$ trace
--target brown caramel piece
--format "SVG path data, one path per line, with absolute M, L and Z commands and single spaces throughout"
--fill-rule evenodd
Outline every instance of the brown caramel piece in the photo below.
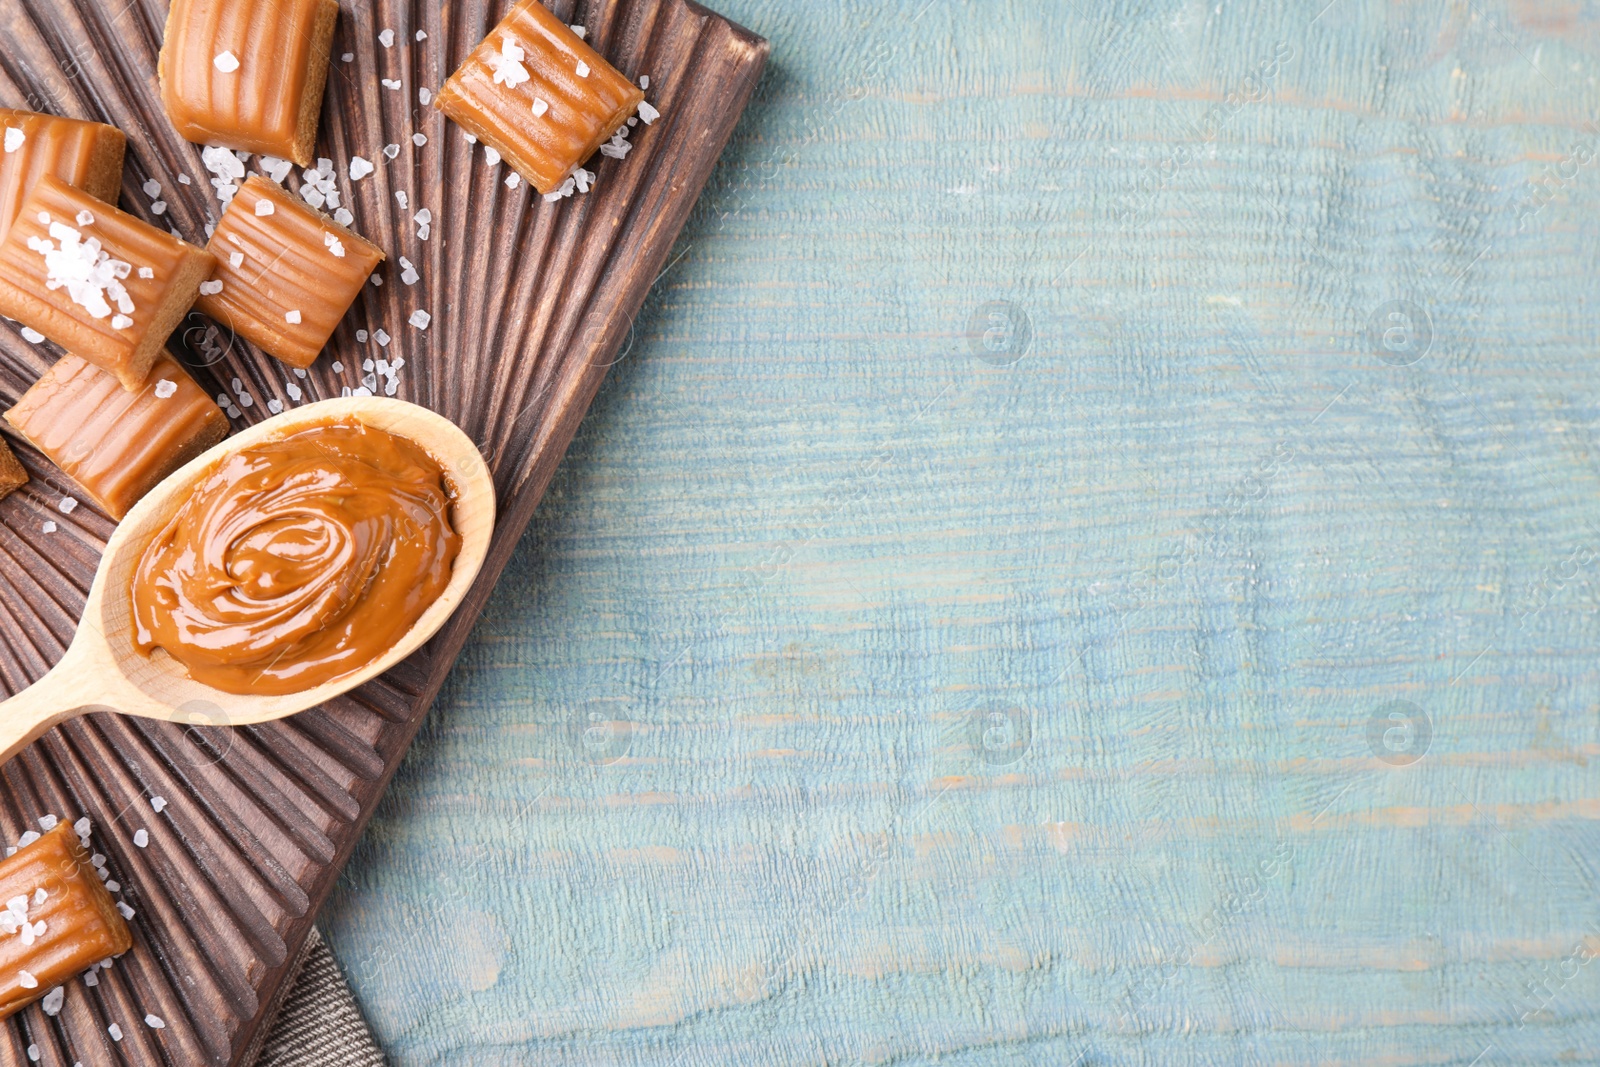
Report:
M 171 0 L 158 67 L 163 104 L 177 132 L 190 141 L 290 159 L 302 166 L 311 165 L 338 10 L 337 0 Z
M 313 363 L 385 254 L 379 248 L 265 178 L 256 175 L 247 180 L 230 202 L 207 248 L 218 262 L 196 305 L 200 311 L 284 362 L 301 369 Z
M 541 193 L 551 194 L 631 117 L 645 95 L 536 0 L 520 0 L 441 88 L 434 102 L 447 116 L 492 147 Z
M 120 521 L 140 498 L 170 473 L 224 438 L 230 428 L 224 413 L 171 356 L 163 353 L 139 391 L 126 392 L 112 375 L 70 353 L 64 356 L 3 415 L 16 432 L 56 464 L 107 514 Z
M 54 342 L 115 374 L 127 390 L 139 389 L 168 336 L 192 305 L 200 283 L 214 266 L 211 255 L 48 175 L 40 179 L 0 247 L 0 313 L 36 330 Z M 65 248 L 75 245 L 85 259 L 94 257 L 87 247 L 90 239 L 100 242 L 100 252 L 121 277 L 108 287 L 61 284 L 52 289 L 44 242 L 60 256 Z
M 65 820 L 0 863 L 0 934 L 0 1018 L 8 1017 L 101 961 L 129 950 L 133 941 L 130 929 L 96 873 L 72 825 Z M 20 921 L 29 923 L 31 944 L 24 942 Z M 18 907 L 25 899 L 26 911 L 20 917 Z
M 0 500 L 29 482 L 29 476 L 9 446 L 0 440 Z
M 0 157 L 0 241 L 17 217 L 25 200 L 41 176 L 50 174 L 108 203 L 115 203 L 121 183 L 125 145 L 124 134 L 110 125 L 10 109 L 0 109 L 0 133 L 4 134 L 4 153 Z

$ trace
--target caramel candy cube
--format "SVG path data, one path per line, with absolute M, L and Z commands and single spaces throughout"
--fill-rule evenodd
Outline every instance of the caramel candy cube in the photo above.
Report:
M 29 482 L 29 475 L 8 445 L 0 440 L 0 500 Z
M 140 389 L 163 343 L 192 305 L 200 283 L 214 266 L 210 254 L 51 176 L 41 178 L 0 247 L 0 312 L 116 375 L 126 390 Z
M 163 104 L 177 132 L 190 141 L 290 159 L 304 167 L 312 164 L 320 112 L 339 7 L 336 0 L 171 0 L 158 67 Z
M 313 363 L 385 254 L 377 246 L 296 198 L 271 180 L 256 175 L 246 181 L 227 207 L 208 246 L 218 265 L 201 290 L 197 309 L 282 361 L 300 369 Z
M 520 0 L 439 90 L 434 103 L 450 118 L 493 148 L 542 194 L 555 193 L 569 176 L 621 127 L 641 103 L 645 95 L 537 0 Z
M 71 354 L 65 355 L 3 415 L 13 429 L 66 473 L 107 514 L 120 521 L 138 500 L 163 478 L 225 437 L 230 426 L 223 412 L 171 356 L 163 352 L 139 391 L 125 391 L 113 375 Z
M 4 153 L 0 157 L 0 240 L 4 237 L 39 178 L 48 173 L 108 203 L 115 203 L 121 183 L 125 145 L 124 134 L 110 125 L 10 109 L 0 109 L 0 132 L 4 138 Z
M 0 1018 L 8 1017 L 103 960 L 127 951 L 132 945 L 132 932 L 96 873 L 72 825 L 64 820 L 0 863 L 0 950 Z

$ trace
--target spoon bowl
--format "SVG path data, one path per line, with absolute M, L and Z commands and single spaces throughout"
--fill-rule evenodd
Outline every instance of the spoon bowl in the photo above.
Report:
M 197 725 L 248 725 L 282 718 L 318 705 L 381 674 L 411 654 L 437 632 L 464 598 L 485 559 L 495 520 L 494 484 L 476 444 L 448 419 L 416 404 L 382 397 L 347 397 L 327 400 L 295 408 L 236 433 L 174 472 L 146 494 L 119 524 L 106 545 L 76 635 L 60 661 L 44 677 L 0 705 L 0 763 L 55 725 L 82 712 L 105 711 Z M 134 573 L 148 544 L 188 499 L 191 491 L 223 458 L 242 449 L 342 419 L 353 419 L 415 442 L 440 465 L 453 492 L 452 523 L 462 541 L 446 588 L 393 647 L 357 671 L 317 686 L 288 694 L 264 695 L 230 693 L 192 680 L 180 663 L 159 649 L 148 656 L 134 646 L 131 592 Z

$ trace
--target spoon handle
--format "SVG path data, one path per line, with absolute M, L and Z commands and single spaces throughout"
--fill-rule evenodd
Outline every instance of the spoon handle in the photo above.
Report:
M 104 707 L 103 695 L 96 685 L 92 672 L 84 671 L 69 649 L 68 655 L 40 679 L 19 693 L 0 703 L 0 763 L 7 761 L 55 725 L 97 706 Z

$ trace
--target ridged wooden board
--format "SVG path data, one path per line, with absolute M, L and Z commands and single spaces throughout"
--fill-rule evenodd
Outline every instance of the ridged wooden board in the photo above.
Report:
M 417 97 L 441 82 L 506 10 L 506 2 L 343 4 L 318 151 L 334 161 L 355 228 L 387 250 L 382 286 L 369 285 L 306 380 L 193 315 L 171 344 L 213 393 L 250 394 L 238 425 L 266 418 L 271 399 L 291 407 L 290 382 L 308 403 L 362 384 L 364 359 L 405 357 L 396 395 L 443 412 L 475 438 L 494 469 L 502 509 L 488 563 L 462 611 L 425 650 L 377 682 L 290 720 L 259 727 L 180 726 L 93 715 L 58 728 L 0 770 L 0 836 L 13 841 L 45 814 L 87 815 L 136 915 L 135 946 L 92 990 L 73 980 L 57 1018 L 31 1007 L 0 1027 L 0 1064 L 26 1064 L 31 1044 L 48 1064 L 247 1064 L 314 918 L 524 528 L 753 89 L 768 49 L 764 41 L 688 0 L 634 0 L 553 6 L 629 77 L 650 76 L 649 98 L 663 118 L 636 131 L 626 160 L 599 159 L 594 191 L 553 204 L 504 182 L 510 173 Z M 167 6 L 159 0 L 1 0 L 0 103 L 113 123 L 130 137 L 120 206 L 154 221 L 145 180 L 160 181 L 170 223 L 203 244 L 206 223 L 221 212 L 195 147 L 174 135 L 159 105 L 155 68 Z M 18 447 L 34 482 L 0 504 L 0 681 L 13 693 L 44 673 L 68 644 L 111 522 L 85 504 L 64 515 L 57 505 L 76 490 L 37 453 Z M 59 354 L 49 346 L 28 344 L 14 325 L 0 330 L 0 402 L 9 405 Z M 378 164 L 371 176 L 349 182 L 347 162 L 357 154 Z M 421 240 L 412 215 L 423 206 L 434 213 L 429 239 Z M 402 285 L 399 256 L 415 263 L 420 282 Z M 386 349 L 356 333 L 382 329 L 393 337 Z M 418 308 L 433 316 L 426 331 L 407 324 Z M 148 848 L 132 846 L 138 828 L 150 829 Z M 158 816 L 147 801 L 156 794 L 169 802 Z

